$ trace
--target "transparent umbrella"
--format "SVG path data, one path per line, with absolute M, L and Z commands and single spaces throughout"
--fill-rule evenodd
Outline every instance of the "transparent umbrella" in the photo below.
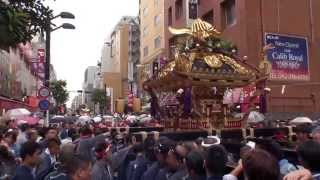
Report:
M 265 117 L 262 113 L 255 111 L 251 111 L 249 114 L 247 122 L 250 123 L 258 123 L 264 121 Z
M 289 124 L 299 124 L 310 123 L 311 124 L 313 122 L 310 118 L 306 117 L 297 117 L 289 122 L 291 123 Z
M 30 125 L 34 125 L 38 123 L 40 119 L 38 117 L 24 116 L 26 117 L 22 117 L 18 119 L 18 124 L 22 124 L 19 122 L 21 121 L 28 123 Z
M 102 118 L 98 116 L 97 116 L 93 118 L 94 122 L 97 123 L 101 122 L 102 120 Z
M 77 119 L 77 123 L 84 124 L 88 122 L 90 122 L 91 118 L 88 116 L 80 116 L 78 120 Z
M 7 111 L 5 115 L 8 117 L 13 118 L 15 118 L 27 116 L 31 115 L 31 112 L 29 110 L 22 108 L 18 108 L 16 109 L 12 109 Z

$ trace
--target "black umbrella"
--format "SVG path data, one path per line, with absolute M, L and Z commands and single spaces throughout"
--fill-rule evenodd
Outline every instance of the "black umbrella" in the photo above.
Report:
M 78 117 L 74 116 L 67 116 L 66 119 L 68 122 L 76 122 L 78 119 Z
M 65 117 L 63 116 L 56 116 L 52 117 L 49 121 L 50 124 L 60 123 L 65 122 Z
M 49 123 L 53 124 L 56 123 L 65 123 L 63 122 L 67 123 L 70 122 L 74 122 L 79 118 L 75 116 L 64 116 L 56 115 L 58 116 L 54 116 L 50 118 Z

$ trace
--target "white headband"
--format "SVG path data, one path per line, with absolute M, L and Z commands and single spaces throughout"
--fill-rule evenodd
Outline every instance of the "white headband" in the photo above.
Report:
M 216 136 L 207 136 L 207 138 L 211 139 L 215 139 L 217 142 L 213 144 L 205 144 L 203 140 L 201 144 L 201 145 L 203 145 L 201 146 L 207 148 L 213 145 L 219 145 L 221 142 L 220 138 Z

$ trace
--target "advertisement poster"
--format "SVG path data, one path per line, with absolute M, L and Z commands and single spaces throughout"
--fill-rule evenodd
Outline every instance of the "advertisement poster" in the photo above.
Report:
M 39 60 L 37 64 L 37 72 L 38 76 L 40 79 L 44 79 L 45 77 L 45 50 L 43 49 L 38 49 L 38 58 Z
M 265 35 L 265 44 L 271 44 L 275 47 L 267 52 L 267 56 L 272 65 L 272 70 L 270 76 L 270 80 L 285 81 L 310 81 L 309 66 L 308 41 L 305 37 L 299 37 L 267 33 Z

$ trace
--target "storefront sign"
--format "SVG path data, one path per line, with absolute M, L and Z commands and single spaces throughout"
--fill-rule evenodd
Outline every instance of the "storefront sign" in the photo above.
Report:
M 272 65 L 272 70 L 270 76 L 270 80 L 281 80 L 288 81 L 286 80 L 297 81 L 306 81 L 310 80 L 309 67 L 308 42 L 306 38 L 301 37 L 297 37 L 291 36 L 266 33 L 265 36 L 265 44 L 271 44 L 275 47 L 267 52 L 267 56 Z

